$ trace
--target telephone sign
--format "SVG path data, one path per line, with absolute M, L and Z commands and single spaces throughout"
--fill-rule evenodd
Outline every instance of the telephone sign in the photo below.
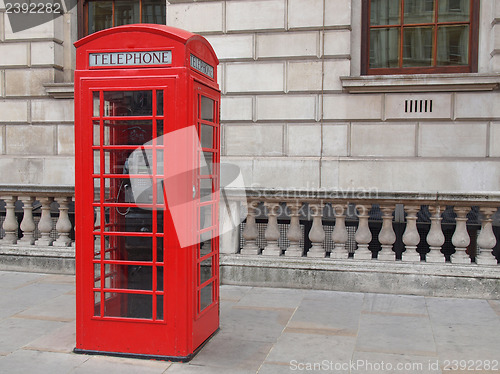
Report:
M 75 353 L 115 355 L 186 361 L 219 329 L 219 264 L 218 238 L 220 135 L 219 111 L 220 95 L 217 82 L 217 58 L 211 46 L 203 37 L 181 30 L 161 25 L 138 24 L 117 27 L 97 32 L 76 42 L 77 58 L 75 77 L 75 154 L 76 164 L 75 213 L 77 304 L 77 332 Z

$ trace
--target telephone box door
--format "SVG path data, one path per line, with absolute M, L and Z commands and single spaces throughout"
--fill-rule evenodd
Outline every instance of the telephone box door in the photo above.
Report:
M 219 111 L 220 92 L 195 82 L 194 87 L 194 99 L 195 103 L 194 120 L 200 140 L 198 146 L 199 171 L 197 175 L 197 189 L 199 193 L 197 201 L 197 213 L 199 221 L 198 232 L 199 237 L 197 247 L 195 264 L 196 286 L 193 336 L 195 343 L 201 343 L 218 327 L 219 319 L 219 270 L 217 265 L 219 261 L 219 229 L 218 225 L 220 178 L 220 134 Z
M 166 199 L 164 185 L 165 145 L 163 141 L 166 134 L 175 130 L 175 124 L 184 122 L 175 112 L 175 78 L 150 77 L 109 80 L 85 80 L 82 84 L 83 125 L 93 129 L 82 133 L 80 149 L 90 153 L 81 155 L 84 179 L 80 200 L 80 212 L 95 222 L 78 228 L 83 230 L 81 248 L 94 248 L 94 251 L 81 251 L 84 280 L 81 285 L 83 293 L 92 297 L 80 307 L 85 324 L 78 325 L 81 349 L 114 352 L 143 352 L 149 355 L 161 355 L 166 351 L 182 356 L 186 342 L 182 341 L 183 333 L 175 339 L 168 338 L 175 335 L 176 320 L 187 313 L 183 308 L 185 295 L 182 268 L 179 264 L 179 245 Z M 197 152 L 190 143 L 178 146 L 179 162 L 185 163 L 185 170 L 192 170 Z M 180 189 L 189 190 L 193 182 L 189 172 L 183 177 L 176 180 Z

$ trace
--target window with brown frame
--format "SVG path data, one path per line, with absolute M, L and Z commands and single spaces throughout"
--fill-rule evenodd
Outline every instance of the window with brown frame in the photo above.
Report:
M 361 70 L 363 75 L 388 74 L 451 73 L 477 72 L 478 29 L 479 19 L 479 0 L 363 0 L 362 41 L 362 63 Z
M 79 38 L 107 28 L 121 25 L 139 23 L 166 24 L 166 0 L 107 0 L 103 1 L 89 0 L 79 0 Z

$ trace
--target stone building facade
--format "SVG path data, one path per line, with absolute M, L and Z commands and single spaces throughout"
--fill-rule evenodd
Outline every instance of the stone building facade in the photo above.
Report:
M 167 1 L 167 24 L 202 34 L 212 43 L 220 59 L 219 74 L 222 93 L 223 155 L 226 161 L 236 163 L 242 168 L 248 184 L 264 187 L 324 188 L 344 190 L 371 188 L 387 191 L 497 191 L 499 186 L 500 124 L 499 94 L 496 89 L 500 80 L 499 29 L 500 1 L 484 0 L 480 4 L 477 73 L 367 76 L 361 74 L 361 51 L 362 15 L 361 2 L 344 0 L 279 0 Z M 72 79 L 74 64 L 74 42 L 77 38 L 77 7 L 51 22 L 19 32 L 13 32 L 3 2 L 0 13 L 0 120 L 2 184 L 73 185 L 73 122 Z M 432 111 L 408 111 L 408 102 L 432 102 Z

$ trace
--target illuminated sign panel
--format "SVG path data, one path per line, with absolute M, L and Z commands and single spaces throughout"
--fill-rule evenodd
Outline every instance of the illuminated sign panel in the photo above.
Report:
M 116 52 L 94 53 L 89 53 L 89 67 L 131 66 L 137 66 L 166 65 L 172 63 L 172 51 L 130 51 L 128 52 Z
M 203 61 L 197 57 L 191 54 L 190 59 L 190 63 L 192 68 L 200 72 L 213 79 L 214 77 L 214 68 L 210 65 Z

